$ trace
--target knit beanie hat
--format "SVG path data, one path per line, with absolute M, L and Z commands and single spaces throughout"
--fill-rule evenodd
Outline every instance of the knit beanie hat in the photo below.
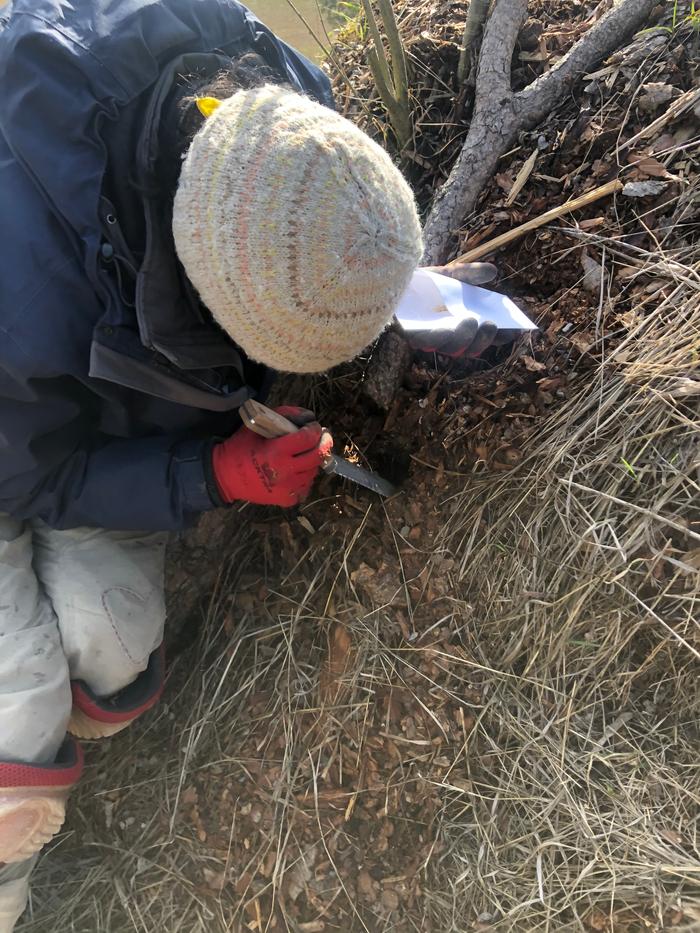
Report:
M 248 357 L 277 370 L 300 373 L 321 372 L 353 358 L 378 337 L 388 323 L 422 255 L 421 229 L 412 191 L 385 151 L 354 125 L 336 113 L 290 90 L 271 85 L 237 92 L 224 102 L 209 101 L 213 111 L 194 139 L 184 161 L 174 202 L 173 229 L 177 252 L 187 274 L 212 316 Z

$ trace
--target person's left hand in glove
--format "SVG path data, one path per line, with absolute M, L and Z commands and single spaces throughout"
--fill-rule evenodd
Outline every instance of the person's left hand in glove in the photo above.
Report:
M 426 352 L 437 352 L 453 358 L 466 357 L 475 358 L 492 346 L 502 346 L 516 339 L 522 333 L 517 330 L 499 330 L 495 323 L 488 321 L 480 323 L 472 317 L 461 322 L 455 330 L 436 330 L 411 333 L 407 338 L 414 349 Z M 447 276 L 470 285 L 483 286 L 493 281 L 497 275 L 497 268 L 492 263 L 463 263 L 447 266 L 423 267 L 430 271 Z

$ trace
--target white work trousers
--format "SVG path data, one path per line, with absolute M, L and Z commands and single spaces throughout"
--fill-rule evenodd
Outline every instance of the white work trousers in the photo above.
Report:
M 165 615 L 163 576 L 167 535 L 83 529 L 56 531 L 39 521 L 23 522 L 0 513 L 0 760 L 42 765 L 52 763 L 63 741 L 71 709 L 70 679 L 83 680 L 97 696 L 108 697 L 130 684 L 147 667 L 149 656 L 162 641 Z M 23 909 L 27 894 L 27 880 L 33 860 L 21 865 L 0 867 L 0 933 L 11 928 L 10 915 Z
M 38 521 L 27 523 L 0 514 L 0 759 L 38 764 L 52 763 L 64 738 L 71 707 L 70 679 L 84 680 L 97 696 L 107 697 L 126 687 L 146 668 L 150 654 L 162 642 L 165 613 L 163 579 L 166 535 L 84 529 L 57 531 Z

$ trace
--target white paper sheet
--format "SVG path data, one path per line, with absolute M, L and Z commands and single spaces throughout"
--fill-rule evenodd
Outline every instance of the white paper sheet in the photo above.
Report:
M 449 277 L 423 269 L 417 269 L 396 311 L 396 318 L 405 332 L 440 330 L 454 330 L 460 322 L 470 317 L 476 317 L 480 323 L 488 320 L 496 324 L 499 330 L 514 330 L 530 331 L 538 328 L 508 297 L 483 288 L 462 283 Z

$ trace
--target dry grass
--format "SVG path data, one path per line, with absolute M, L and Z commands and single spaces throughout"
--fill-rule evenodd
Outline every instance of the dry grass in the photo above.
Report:
M 698 625 L 698 437 L 691 392 L 698 393 L 697 364 L 700 347 L 700 282 L 697 265 L 668 282 L 668 295 L 610 355 L 594 378 L 550 421 L 517 474 L 495 483 L 488 477 L 456 498 L 440 544 L 459 558 L 459 575 L 477 621 L 468 627 L 472 661 L 498 671 L 474 734 L 474 745 L 489 750 L 487 762 L 478 754 L 468 770 L 474 784 L 470 817 L 453 820 L 447 807 L 442 830 L 449 846 L 435 875 L 435 908 L 445 929 L 461 929 L 456 919 L 474 907 L 502 918 L 506 928 L 533 930 L 580 930 L 592 907 L 622 925 L 624 906 L 649 901 L 660 924 L 676 894 L 691 928 L 700 928 L 698 837 L 698 663 L 700 644 Z M 481 515 L 489 515 L 486 530 L 477 525 Z

